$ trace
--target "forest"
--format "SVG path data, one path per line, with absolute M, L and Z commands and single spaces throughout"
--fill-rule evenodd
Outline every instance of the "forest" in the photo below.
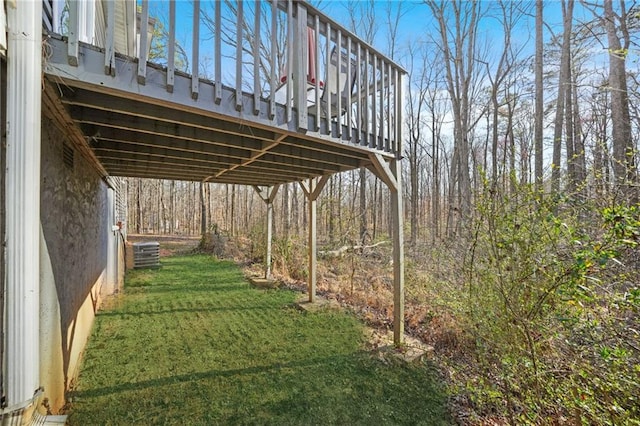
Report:
M 416 2 L 365 0 L 337 2 L 317 1 L 314 6 L 340 18 L 343 25 L 408 70 L 405 102 L 403 179 L 406 253 L 406 331 L 433 346 L 431 360 L 449 387 L 451 409 L 461 424 L 640 424 L 640 177 L 638 172 L 640 129 L 640 5 L 632 0 L 493 1 L 431 0 Z M 368 322 L 379 327 L 389 326 L 392 316 L 390 248 L 390 204 L 388 188 L 366 169 L 334 174 L 318 200 L 319 290 L 348 304 Z M 239 261 L 259 264 L 265 257 L 266 207 L 252 186 L 126 178 L 129 233 L 216 236 L 219 244 L 239 248 L 232 253 Z M 306 198 L 297 182 L 281 186 L 274 204 L 274 274 L 280 279 L 294 282 L 306 279 Z M 151 51 L 166 49 L 160 24 Z

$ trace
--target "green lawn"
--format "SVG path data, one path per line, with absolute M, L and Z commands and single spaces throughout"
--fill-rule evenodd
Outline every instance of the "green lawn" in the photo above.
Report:
M 163 258 L 161 270 L 131 271 L 127 276 L 124 294 L 99 314 L 84 359 L 69 414 L 69 425 L 207 424 L 341 424 L 450 424 L 443 391 L 432 370 L 425 366 L 411 366 L 398 362 L 383 362 L 364 350 L 362 324 L 351 315 L 329 310 L 312 313 L 302 312 L 291 306 L 298 294 L 288 291 L 255 289 L 248 284 L 235 264 L 200 255 Z

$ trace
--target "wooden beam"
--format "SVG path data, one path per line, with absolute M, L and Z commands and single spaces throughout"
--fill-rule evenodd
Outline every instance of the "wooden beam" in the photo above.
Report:
M 245 148 L 220 145 L 213 143 L 207 143 L 197 140 L 166 135 L 140 132 L 124 129 L 105 127 L 93 128 L 97 130 L 91 132 L 87 132 L 88 127 L 84 126 L 86 134 L 95 135 L 96 140 L 91 147 L 98 148 L 108 148 L 116 151 L 119 150 L 119 145 L 122 144 L 122 150 L 126 149 L 136 151 L 139 146 L 142 153 L 151 153 L 154 149 L 159 153 L 173 152 L 171 153 L 184 152 L 195 154 L 202 154 L 204 159 L 212 156 L 229 157 L 234 159 L 243 160 L 250 157 L 252 150 Z
M 213 128 L 208 129 L 177 125 L 144 117 L 123 115 L 115 112 L 93 110 L 86 108 L 71 107 L 70 111 L 73 118 L 79 122 L 138 132 L 191 140 L 198 140 L 204 143 L 234 147 L 241 147 L 245 149 L 256 150 L 262 149 L 262 141 L 248 136 L 240 136 L 227 134 L 218 131 Z
M 91 110 L 102 111 L 110 114 L 114 113 L 128 116 L 148 119 L 154 122 L 161 122 L 206 129 L 231 135 L 248 137 L 265 141 L 270 141 L 277 137 L 277 133 L 246 126 L 239 126 L 235 123 L 218 119 L 181 110 L 180 112 L 158 105 L 145 103 L 141 105 L 130 100 L 105 94 L 90 93 L 83 90 L 78 90 L 63 97 L 63 103 L 71 106 L 87 108 Z M 290 145 L 324 153 L 328 155 L 361 160 L 367 157 L 365 153 L 354 151 L 347 146 L 335 146 L 297 138 L 290 136 L 282 141 L 282 145 Z M 100 112 L 99 116 L 109 117 Z
M 234 170 L 237 168 L 245 166 L 250 164 L 254 162 L 264 155 L 270 150 L 278 145 L 287 135 L 281 135 L 272 142 L 270 143 L 264 143 L 263 147 L 259 150 L 252 152 L 249 158 L 245 160 L 239 164 L 231 166 L 226 170 L 221 171 L 216 174 L 215 178 L 219 177 L 223 174 Z
M 396 177 L 390 168 L 387 164 L 383 157 L 376 153 L 370 153 L 369 157 L 371 160 L 373 167 L 369 169 L 384 182 L 388 186 L 391 191 L 398 191 L 398 183 Z
M 69 91 L 62 87 L 63 94 L 62 103 L 71 106 L 78 106 L 106 112 L 114 112 L 119 114 L 133 116 L 170 123 L 186 125 L 201 128 L 214 128 L 220 132 L 240 136 L 249 136 L 253 138 L 268 141 L 272 141 L 277 134 L 273 132 L 254 128 L 227 121 L 219 120 L 210 116 L 197 114 L 182 110 L 178 111 L 174 108 L 168 108 L 154 103 L 140 102 L 135 102 L 128 98 L 81 90 Z
M 100 177 L 106 177 L 108 174 L 89 146 L 81 130 L 71 118 L 64 107 L 61 103 L 53 87 L 49 84 L 45 84 L 42 99 L 44 106 L 43 111 L 46 116 L 50 117 L 61 131 L 68 136 L 74 146 L 87 161 Z
M 280 185 L 268 186 L 264 192 L 263 192 L 262 188 L 254 184 L 253 187 L 261 198 L 267 205 L 267 229 L 266 244 L 265 267 L 265 279 L 271 279 L 272 247 L 272 236 L 273 214 L 273 202 L 278 191 Z

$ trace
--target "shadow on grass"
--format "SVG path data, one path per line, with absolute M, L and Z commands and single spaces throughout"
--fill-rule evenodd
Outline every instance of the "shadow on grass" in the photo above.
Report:
M 356 357 L 344 356 L 333 356 L 324 358 L 310 359 L 299 361 L 283 363 L 277 363 L 268 365 L 226 370 L 212 370 L 201 372 L 161 377 L 153 379 L 136 382 L 123 383 L 115 386 L 93 389 L 71 393 L 72 397 L 77 399 L 99 397 L 121 392 L 136 391 L 151 388 L 159 390 L 165 386 L 211 379 L 226 378 L 236 377 L 238 380 L 242 376 L 251 376 L 259 374 L 272 373 L 276 373 L 286 369 L 294 369 L 299 370 L 305 367 L 327 367 L 345 363 L 345 361 L 354 359 Z
M 278 310 L 283 308 L 271 306 L 263 306 L 255 305 L 253 306 L 236 306 L 214 307 L 177 308 L 171 309 L 164 309 L 153 311 L 148 310 L 144 311 L 137 311 L 101 312 L 97 315 L 102 317 L 115 316 L 123 318 L 128 317 L 141 317 L 157 315 L 186 314 L 191 313 L 195 314 L 200 313 L 229 312 L 246 311 L 259 311 Z

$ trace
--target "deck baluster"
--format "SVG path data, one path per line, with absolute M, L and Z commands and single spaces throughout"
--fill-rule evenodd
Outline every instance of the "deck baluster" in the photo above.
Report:
M 331 46 L 331 25 L 327 20 L 326 25 L 326 72 L 327 77 L 331 68 L 330 58 Z M 332 135 L 331 122 L 331 96 L 329 93 L 329 97 L 325 97 L 326 102 L 326 134 Z M 329 89 L 329 81 L 325 82 L 327 89 Z
M 168 47 L 167 70 L 167 86 L 166 88 L 169 93 L 173 93 L 173 91 L 175 80 L 175 52 L 176 8 L 175 0 L 170 0 L 169 7 L 169 34 Z
M 271 6 L 271 41 L 270 64 L 270 85 L 269 108 L 269 118 L 273 120 L 276 116 L 276 110 L 275 95 L 277 87 L 276 75 L 277 59 L 277 16 L 278 12 L 277 7 L 277 2 L 272 1 Z
M 342 34 L 340 29 L 336 29 L 336 54 L 337 52 L 336 61 L 336 92 L 337 97 L 336 116 L 337 138 L 341 138 L 342 134 L 342 101 L 343 89 L 340 77 L 342 65 Z
M 379 134 L 378 149 L 382 150 L 384 149 L 385 121 L 385 111 L 384 96 L 386 87 L 385 80 L 385 74 L 386 66 L 384 60 L 380 57 L 380 76 L 379 99 L 380 116 L 379 123 Z
M 388 152 L 391 148 L 391 116 L 392 118 L 391 109 L 391 73 L 392 69 L 391 66 L 391 62 L 388 62 L 387 65 L 387 130 L 387 137 L 385 145 L 385 151 Z
M 107 0 L 107 16 L 105 17 L 106 23 L 105 58 L 105 74 L 115 76 L 115 57 L 114 38 L 115 30 L 114 32 L 115 22 L 115 0 Z
M 194 100 L 198 100 L 199 90 L 199 36 L 200 26 L 199 22 L 200 8 L 200 0 L 194 0 L 193 7 L 193 30 L 192 53 L 192 64 L 191 91 L 191 95 Z
M 260 45 L 261 41 L 260 34 L 260 25 L 261 1 L 257 0 L 255 2 L 254 23 L 253 58 L 253 74 L 254 79 L 253 83 L 253 111 L 254 115 L 258 115 L 260 111 L 260 99 L 261 95 L 260 76 Z
M 235 96 L 236 98 L 235 107 L 237 111 L 242 111 L 242 72 L 243 66 L 242 62 L 243 54 L 243 12 L 243 1 L 238 1 L 237 6 L 236 36 L 236 69 Z
M 315 126 L 314 130 L 317 132 L 320 128 L 321 113 L 320 84 L 320 62 L 319 58 L 320 48 L 320 25 L 319 16 L 315 14 L 315 22 L 314 20 L 315 28 L 314 53 L 315 79 L 315 99 L 316 115 Z M 325 80 L 324 85 L 328 84 Z
M 362 94 L 363 79 L 362 72 L 362 57 L 361 44 L 357 42 L 356 55 L 356 89 L 357 93 L 356 94 L 357 136 L 356 142 L 362 145 L 366 144 L 365 143 L 365 138 L 363 138 L 363 117 Z
M 351 101 L 352 87 L 352 74 L 351 45 L 351 37 L 347 37 L 347 62 L 346 66 L 347 70 L 347 84 L 346 99 L 347 105 L 345 105 L 346 110 L 347 134 L 347 139 L 351 142 L 352 134 L 352 105 Z
M 294 28 L 293 19 L 293 4 L 292 0 L 287 0 L 287 37 L 286 48 L 287 52 L 286 79 L 286 122 L 289 123 L 292 118 L 292 108 L 293 88 L 292 77 L 293 73 L 292 69 L 294 60 L 293 55 L 293 26 Z
M 214 18 L 215 22 L 214 46 L 215 64 L 214 99 L 215 104 L 221 104 L 222 92 L 222 82 L 221 45 L 221 1 L 216 1 L 215 4 Z
M 363 82 L 365 87 L 364 104 L 364 113 L 365 111 L 364 120 L 364 128 L 366 139 L 366 143 L 362 145 L 369 146 L 370 144 L 370 79 L 369 54 L 369 51 L 365 46 L 364 51 L 364 69 L 365 73 Z
M 148 0 L 143 0 L 140 21 L 140 36 L 138 50 L 138 71 L 137 80 L 139 84 L 144 85 L 146 81 L 146 70 L 148 55 L 147 49 L 148 37 L 148 27 L 149 7 Z
M 297 8 L 296 21 L 296 35 L 294 44 L 295 50 L 294 75 L 293 82 L 295 89 L 295 102 L 294 106 L 297 111 L 297 122 L 296 126 L 298 131 L 305 132 L 308 128 L 307 84 L 308 77 L 307 72 L 309 51 L 308 50 L 307 9 L 302 3 L 296 3 Z
M 378 88 L 377 81 L 378 76 L 377 69 L 377 65 L 378 59 L 376 54 L 372 54 L 372 91 L 371 95 L 372 99 L 372 118 L 371 125 L 372 139 L 370 147 L 374 149 L 378 147 L 378 128 L 377 123 L 378 119 L 377 114 L 378 114 L 377 101 L 377 92 Z
M 69 3 L 69 14 L 68 23 L 69 27 L 68 36 L 68 63 L 72 66 L 78 66 L 79 48 L 79 23 L 78 14 L 79 0 L 71 0 Z

